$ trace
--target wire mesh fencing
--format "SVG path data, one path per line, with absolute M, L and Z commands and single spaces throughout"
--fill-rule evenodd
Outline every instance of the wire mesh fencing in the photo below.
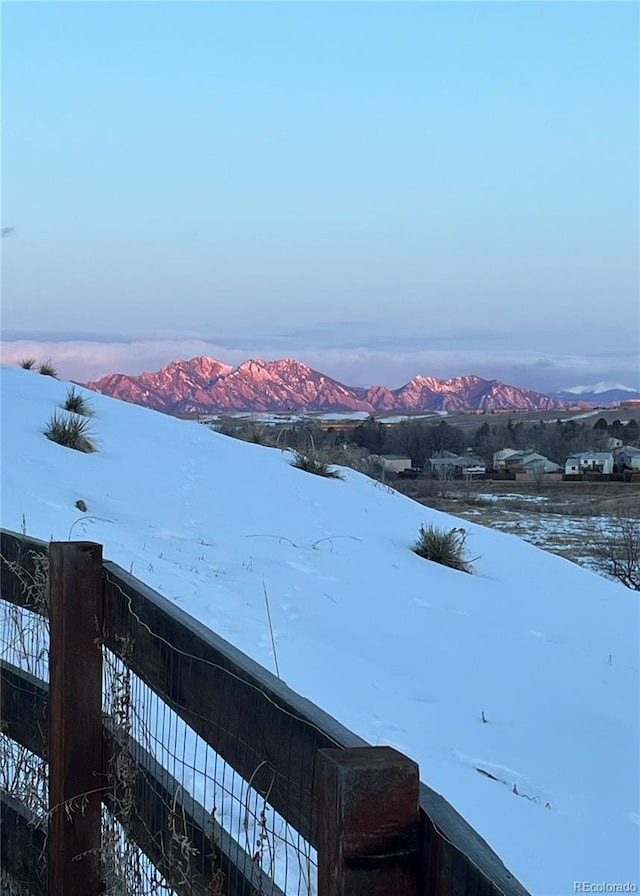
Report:
M 2 850 L 9 850 L 16 860 L 10 869 L 0 863 L 0 887 L 3 893 L 14 894 L 31 893 L 35 885 L 44 887 L 46 880 L 46 858 L 44 854 L 44 834 L 46 830 L 48 806 L 48 767 L 45 757 L 9 736 L 5 724 L 0 724 L 0 792 L 2 796 L 3 831 Z M 2 558 L 0 575 L 12 577 L 23 601 L 21 606 L 0 598 L 0 660 L 26 674 L 20 679 L 15 679 L 12 695 L 14 700 L 22 705 L 22 712 L 28 725 L 36 730 L 45 731 L 46 719 L 42 705 L 31 700 L 33 684 L 48 681 L 49 635 L 47 610 L 48 558 L 44 551 L 32 550 L 25 553 L 25 557 Z M 13 838 L 8 838 L 7 829 L 13 830 Z M 2 688 L 3 708 L 6 693 Z
M 171 643 L 166 630 L 153 631 L 153 623 L 139 617 L 119 582 L 111 578 L 112 587 L 122 598 L 116 631 L 105 638 L 113 644 L 117 636 L 117 652 L 104 648 L 103 712 L 114 734 L 114 749 L 105 762 L 115 809 L 109 818 L 115 823 L 109 841 L 118 857 L 111 864 L 123 870 L 134 868 L 135 889 L 141 893 L 165 892 L 164 887 L 183 893 L 231 894 L 240 893 L 309 896 L 317 892 L 317 856 L 310 843 L 301 834 L 290 811 L 285 818 L 272 803 L 270 796 L 286 782 L 289 791 L 302 776 L 309 794 L 312 789 L 315 755 L 318 744 L 313 736 L 305 738 L 302 754 L 289 748 L 289 763 L 283 767 L 280 755 L 276 767 L 270 762 L 269 740 L 287 744 L 288 730 L 301 721 L 285 711 L 276 711 L 277 727 L 260 710 L 260 702 L 273 711 L 270 695 L 238 677 L 235 671 L 200 654 Z M 240 710 L 238 689 L 248 688 L 252 696 L 250 717 Z M 155 859 L 141 863 L 123 829 L 134 833 L 137 848 Z M 134 669 L 157 683 L 153 690 Z M 164 699 L 157 694 L 159 680 L 165 693 Z M 270 735 L 265 739 L 264 724 L 270 724 Z M 151 676 L 147 664 L 157 671 Z M 119 892 L 116 878 L 113 893 Z
M 100 856 L 103 891 L 108 894 L 206 894 L 224 896 L 239 893 L 308 896 L 316 892 L 317 858 L 309 840 L 300 832 L 308 828 L 316 749 L 328 742 L 312 725 L 300 743 L 300 717 L 275 704 L 267 688 L 238 675 L 238 671 L 205 656 L 195 640 L 189 653 L 139 617 L 117 580 L 111 580 L 123 600 L 116 611 L 106 609 L 113 596 L 107 586 L 101 596 L 106 619 L 120 612 L 117 631 L 106 635 L 102 650 L 102 697 L 103 753 L 94 769 L 103 802 Z M 10 730 L 0 729 L 0 789 L 26 813 L 27 824 L 17 824 L 13 837 L 23 837 L 22 851 L 33 848 L 33 829 L 46 832 L 49 815 L 48 761 L 49 658 L 48 557 L 44 550 L 19 551 L 19 557 L 3 557 L 4 591 L 10 578 L 10 599 L 0 601 L 0 643 L 4 682 L 10 682 L 12 707 L 2 705 L 12 719 Z M 2 871 L 2 892 L 46 892 L 46 854 L 41 850 L 36 880 L 15 881 L 5 866 Z M 305 791 L 290 803 L 287 796 L 297 784 Z M 243 707 L 243 689 L 252 697 Z M 274 741 L 279 747 L 272 763 Z M 81 804 L 64 808 L 70 813 Z

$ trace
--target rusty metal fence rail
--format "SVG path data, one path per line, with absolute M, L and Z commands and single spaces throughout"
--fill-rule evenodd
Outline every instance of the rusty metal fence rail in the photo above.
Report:
M 2 892 L 20 894 L 177 894 L 187 896 L 364 896 L 527 896 L 526 891 L 473 829 L 440 796 L 419 781 L 417 764 L 391 748 L 370 746 L 203 625 L 114 564 L 102 560 L 101 546 L 85 542 L 48 544 L 2 530 L 0 747 L 13 777 L 0 778 Z

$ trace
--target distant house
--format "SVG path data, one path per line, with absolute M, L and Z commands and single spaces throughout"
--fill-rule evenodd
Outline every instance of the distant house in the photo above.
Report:
M 510 457 L 519 453 L 517 450 L 509 448 L 504 448 L 493 453 L 493 468 L 496 469 L 505 466 L 507 461 Z
M 412 468 L 411 460 L 408 456 L 396 455 L 389 454 L 391 455 L 380 455 L 379 458 L 382 464 L 383 468 L 386 472 L 398 473 Z
M 459 475 L 464 476 L 478 476 L 486 474 L 486 466 L 482 459 L 472 455 L 457 455 L 449 452 L 445 452 L 441 455 L 432 457 L 427 460 L 427 468 L 431 473 L 436 475 L 440 478 L 447 478 Z
M 574 454 L 567 458 L 565 465 L 565 475 L 576 474 L 586 472 L 599 472 L 607 474 L 612 473 L 614 464 L 612 452 L 583 452 Z
M 522 462 L 522 469 L 526 472 L 541 473 L 554 473 L 562 470 L 561 466 L 545 456 L 535 452 L 531 452 L 523 457 Z
M 640 448 L 626 445 L 616 451 L 616 458 L 618 467 L 623 469 L 640 470 Z
M 560 466 L 545 456 L 538 453 L 530 449 L 526 449 L 518 451 L 514 451 L 505 458 L 503 466 L 507 469 L 513 471 L 519 471 L 529 473 L 552 473 L 561 470 Z
M 428 458 L 426 464 L 426 468 L 428 472 L 441 478 L 453 477 L 455 473 L 458 460 L 458 455 L 449 455 L 447 456 L 440 456 Z

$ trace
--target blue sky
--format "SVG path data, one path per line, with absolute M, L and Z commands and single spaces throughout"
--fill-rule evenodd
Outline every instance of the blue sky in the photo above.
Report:
M 6 2 L 2 3 L 2 224 L 15 229 L 2 243 L 2 352 L 9 361 L 29 349 L 56 359 L 62 375 L 77 378 L 157 368 L 175 358 L 207 353 L 233 364 L 248 357 L 294 356 L 354 384 L 382 382 L 395 387 L 418 373 L 443 377 L 475 373 L 545 390 L 605 379 L 638 384 L 638 6 L 633 3 L 406 3 Z

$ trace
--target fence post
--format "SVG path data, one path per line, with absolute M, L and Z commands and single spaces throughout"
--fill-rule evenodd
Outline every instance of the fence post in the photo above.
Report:
M 416 763 L 392 748 L 382 746 L 359 748 L 318 750 L 314 788 L 317 795 L 318 896 L 417 896 L 419 876 L 419 770 Z
M 102 611 L 102 545 L 87 542 L 51 542 L 49 549 L 50 687 L 49 730 L 49 816 L 47 850 L 49 894 L 53 896 L 97 896 L 101 889 L 101 856 L 102 718 L 102 657 L 99 639 Z

